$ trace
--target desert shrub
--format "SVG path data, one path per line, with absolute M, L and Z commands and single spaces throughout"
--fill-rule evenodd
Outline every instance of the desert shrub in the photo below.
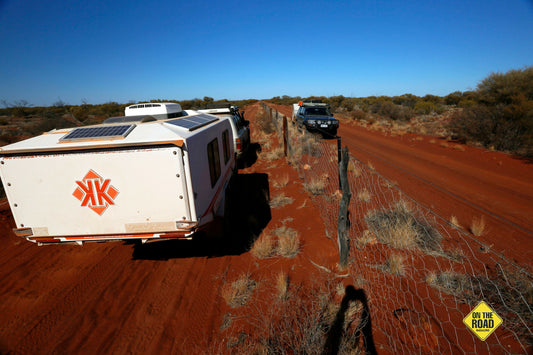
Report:
M 355 109 L 350 113 L 350 117 L 354 120 L 362 120 L 366 118 L 367 117 L 367 113 L 360 109 Z
M 447 105 L 453 106 L 457 106 L 461 100 L 462 98 L 462 94 L 460 91 L 456 91 L 454 92 L 453 92 L 444 97 L 444 103 Z
M 479 84 L 475 93 L 466 95 L 458 104 L 465 109 L 455 113 L 449 125 L 454 137 L 466 141 L 477 142 L 488 148 L 493 146 L 495 150 L 508 151 L 523 155 L 533 155 L 533 67 L 529 67 L 522 70 L 512 70 L 506 73 L 494 73 L 490 75 Z
M 476 101 L 472 99 L 461 99 L 458 104 L 459 107 L 462 108 L 466 108 L 474 106 L 476 103 Z
M 414 107 L 419 100 L 420 99 L 418 96 L 411 94 L 404 94 L 402 95 L 393 97 L 392 102 L 397 105 L 406 106 L 404 107 L 414 108 Z
M 533 100 L 523 100 L 520 104 L 489 106 L 481 104 L 477 104 L 458 112 L 454 114 L 450 123 L 449 128 L 455 138 L 458 138 L 464 141 L 481 143 L 485 148 L 493 147 L 497 150 L 514 152 L 519 154 L 528 155 L 532 153 L 533 139 Z
M 388 117 L 394 120 L 405 121 L 410 119 L 413 115 L 413 111 L 410 107 L 406 107 L 397 105 L 390 101 L 381 101 L 374 104 L 371 108 L 372 112 L 384 117 Z
M 479 96 L 479 103 L 491 106 L 503 104 L 508 105 L 514 104 L 522 102 L 524 98 L 528 100 L 533 100 L 533 66 L 520 70 L 511 70 L 505 73 L 493 73 L 479 83 L 477 87 L 477 92 Z
M 414 109 L 417 114 L 430 114 L 436 111 L 437 110 L 437 106 L 435 103 L 427 101 L 420 101 L 415 105 Z

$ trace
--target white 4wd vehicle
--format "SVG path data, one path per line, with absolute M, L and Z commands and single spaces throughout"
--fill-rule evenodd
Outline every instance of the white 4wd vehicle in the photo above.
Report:
M 219 116 L 227 116 L 231 118 L 230 122 L 232 127 L 234 140 L 234 149 L 238 159 L 242 158 L 245 154 L 250 144 L 250 136 L 249 121 L 244 119 L 244 111 L 239 112 L 238 107 L 227 104 L 220 104 L 225 107 L 201 109 L 196 111 L 203 113 L 206 113 Z

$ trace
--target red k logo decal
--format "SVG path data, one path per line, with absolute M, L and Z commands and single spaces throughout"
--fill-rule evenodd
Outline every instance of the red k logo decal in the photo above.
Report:
M 114 205 L 114 200 L 118 194 L 120 192 L 110 184 L 110 179 L 105 179 L 105 180 L 92 170 L 90 170 L 85 176 L 82 181 L 76 181 L 77 187 L 73 194 L 74 197 L 81 201 L 81 207 L 88 207 L 99 215 L 102 215 L 109 205 Z

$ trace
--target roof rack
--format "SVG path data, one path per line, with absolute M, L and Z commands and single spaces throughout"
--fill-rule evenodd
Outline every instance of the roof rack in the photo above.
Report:
M 299 106 L 316 106 L 329 107 L 329 105 L 328 103 L 324 103 L 320 100 L 309 100 L 305 101 L 301 101 L 299 102 Z

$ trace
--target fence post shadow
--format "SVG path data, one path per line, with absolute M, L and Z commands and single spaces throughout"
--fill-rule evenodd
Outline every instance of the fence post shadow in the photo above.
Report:
M 366 294 L 363 289 L 356 289 L 351 284 L 345 288 L 345 295 L 341 302 L 341 306 L 327 335 L 323 353 L 325 355 L 333 355 L 338 353 L 344 332 L 345 315 L 349 308 L 350 302 L 361 302 L 363 309 L 361 313 L 360 321 L 356 329 L 355 336 L 357 340 L 362 336 L 365 353 L 371 355 L 377 354 L 373 338 L 372 332 L 371 317 L 368 305 L 368 300 Z

